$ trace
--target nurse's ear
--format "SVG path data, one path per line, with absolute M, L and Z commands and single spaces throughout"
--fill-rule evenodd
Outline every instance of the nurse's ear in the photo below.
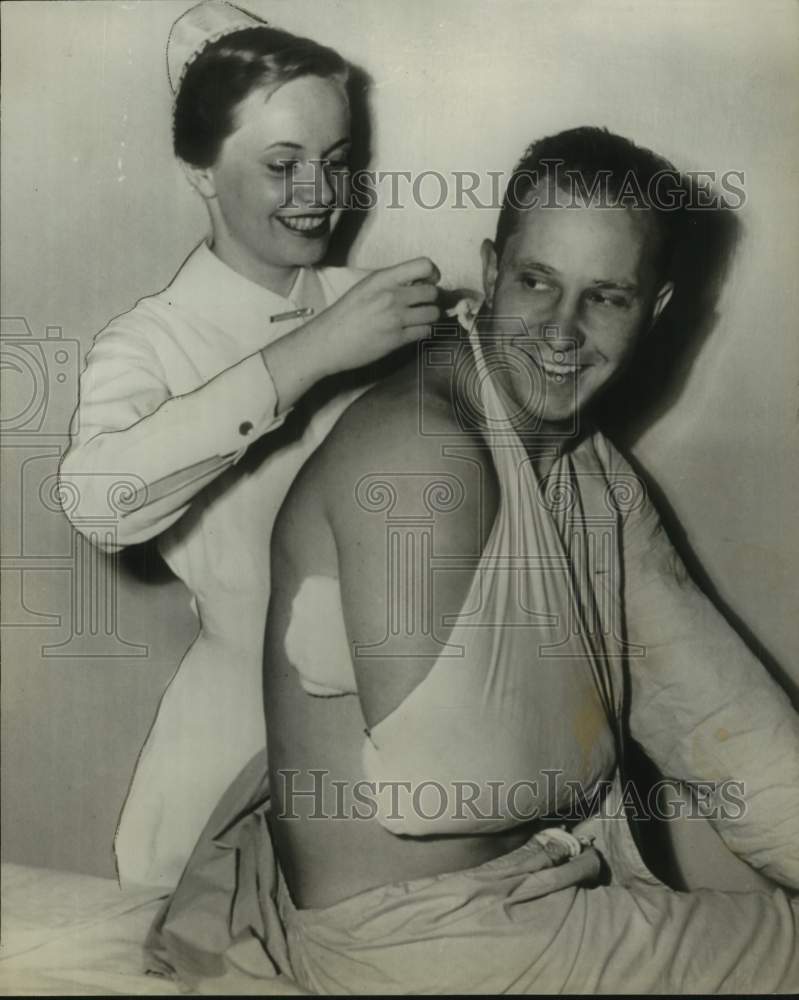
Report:
M 212 199 L 216 197 L 216 190 L 212 167 L 198 167 L 183 160 L 179 160 L 180 165 L 190 185 L 206 200 Z
M 489 309 L 493 307 L 493 300 L 498 272 L 498 258 L 494 244 L 490 239 L 485 239 L 481 245 L 481 256 L 482 266 L 483 288 L 486 303 Z
M 675 286 L 673 281 L 668 281 L 661 286 L 656 295 L 653 304 L 649 327 L 653 327 L 659 317 L 667 306 L 673 295 Z

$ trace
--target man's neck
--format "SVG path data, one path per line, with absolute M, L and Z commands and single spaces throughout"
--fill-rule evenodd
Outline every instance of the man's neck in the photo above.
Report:
M 482 378 L 477 369 L 477 359 L 465 332 L 462 349 L 458 353 L 458 375 L 451 379 L 450 399 L 453 410 L 465 411 L 473 417 L 481 435 L 487 442 L 492 430 L 482 399 L 464 399 L 461 393 L 479 391 L 478 387 L 488 378 L 501 397 L 509 400 L 511 412 L 518 415 L 518 419 L 509 421 L 509 425 L 526 451 L 539 478 L 546 476 L 557 459 L 576 444 L 578 439 L 571 427 L 541 421 L 534 413 L 527 415 L 524 411 L 523 402 L 517 403 L 507 372 L 500 368 L 493 371 L 487 361 Z

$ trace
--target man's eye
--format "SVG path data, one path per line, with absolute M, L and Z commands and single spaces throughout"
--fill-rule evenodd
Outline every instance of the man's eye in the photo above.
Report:
M 521 283 L 528 289 L 536 291 L 545 291 L 549 289 L 549 284 L 541 278 L 536 275 L 521 275 Z
M 588 294 L 588 299 L 591 303 L 605 307 L 612 308 L 626 308 L 629 304 L 627 299 L 622 296 L 605 293 L 596 291 Z

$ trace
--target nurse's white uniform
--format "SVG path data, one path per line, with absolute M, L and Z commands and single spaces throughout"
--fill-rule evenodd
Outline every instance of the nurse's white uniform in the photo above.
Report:
M 269 436 L 282 427 L 287 413 L 277 413 L 277 393 L 259 350 L 307 320 L 302 317 L 269 321 L 306 305 L 330 305 L 365 275 L 350 268 L 303 269 L 288 299 L 274 294 L 231 270 L 204 243 L 191 254 L 169 287 L 111 322 L 96 338 L 82 375 L 80 400 L 72 425 L 72 444 L 61 466 L 61 482 L 80 491 L 79 513 L 115 518 L 115 532 L 103 546 L 110 551 L 157 536 L 164 560 L 191 590 L 201 629 L 165 692 L 130 785 L 114 844 L 121 882 L 174 886 L 213 806 L 243 765 L 265 745 L 261 677 L 263 632 L 270 587 L 269 544 L 274 518 L 299 468 L 365 385 L 329 399 L 295 435 L 287 424 L 270 445 Z M 108 486 L 114 478 L 129 486 L 121 494 Z

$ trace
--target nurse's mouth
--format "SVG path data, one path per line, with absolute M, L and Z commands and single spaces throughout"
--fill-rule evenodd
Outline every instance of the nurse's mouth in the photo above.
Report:
M 276 216 L 277 220 L 292 234 L 308 239 L 317 238 L 329 234 L 331 212 L 286 216 Z

